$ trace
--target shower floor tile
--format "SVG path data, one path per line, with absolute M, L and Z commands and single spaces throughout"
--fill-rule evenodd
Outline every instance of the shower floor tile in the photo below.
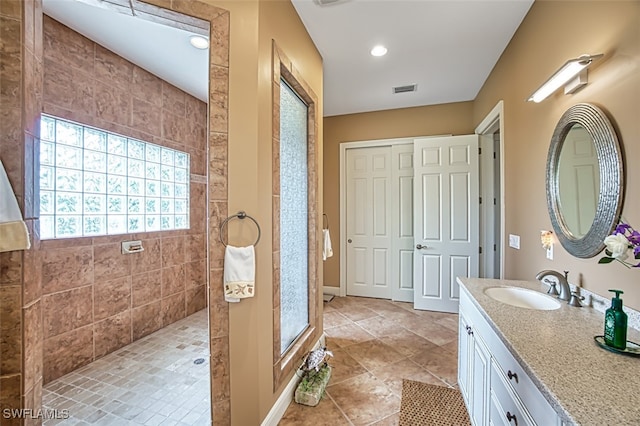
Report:
M 44 426 L 60 425 L 206 425 L 211 423 L 210 401 L 209 348 L 207 310 L 204 309 L 66 375 L 47 384 L 43 389 L 43 408 L 49 413 L 57 413 L 59 418 L 68 415 L 68 419 L 45 419 Z M 205 359 L 200 365 L 193 362 L 198 358 Z

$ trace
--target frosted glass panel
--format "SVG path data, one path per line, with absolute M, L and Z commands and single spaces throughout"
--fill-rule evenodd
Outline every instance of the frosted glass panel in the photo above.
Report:
M 300 333 L 304 331 L 308 325 L 308 287 L 309 283 L 308 262 L 308 210 L 307 135 L 307 119 L 308 109 L 305 103 L 289 88 L 285 82 L 281 80 L 280 99 L 280 246 L 281 338 L 281 353 L 285 353 Z
M 101 130 L 43 115 L 41 119 L 42 137 L 47 140 L 40 143 L 40 207 L 41 239 L 102 235 L 189 228 L 189 154 L 141 141 L 130 139 Z

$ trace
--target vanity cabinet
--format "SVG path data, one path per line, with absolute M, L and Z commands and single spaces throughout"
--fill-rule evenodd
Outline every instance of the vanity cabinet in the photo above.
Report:
M 513 356 L 472 302 L 465 290 L 460 289 L 458 381 L 461 392 L 474 426 L 495 425 L 515 426 L 532 425 L 549 426 L 561 424 L 559 416 L 549 404 L 533 382 Z

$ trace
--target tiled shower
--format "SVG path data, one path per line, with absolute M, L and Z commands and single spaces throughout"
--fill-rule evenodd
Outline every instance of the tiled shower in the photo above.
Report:
M 38 410 L 42 405 L 43 382 L 83 364 L 134 339 L 206 305 L 207 296 L 212 307 L 208 314 L 212 363 L 218 366 L 211 374 L 212 415 L 221 421 L 228 421 L 230 413 L 229 394 L 228 311 L 220 292 L 207 295 L 205 283 L 209 274 L 212 287 L 221 284 L 223 247 L 216 241 L 219 218 L 227 216 L 228 66 L 229 12 L 198 0 L 168 5 L 161 1 L 147 0 L 145 8 L 157 4 L 171 9 L 175 16 L 198 16 L 211 24 L 212 37 L 210 73 L 216 84 L 210 95 L 210 105 L 194 103 L 174 88 L 152 80 L 150 75 L 118 58 L 110 58 L 98 45 L 89 51 L 81 51 L 88 45 L 66 44 L 53 56 L 47 50 L 52 39 L 42 33 L 47 18 L 43 14 L 41 0 L 31 2 L 3 1 L 0 7 L 0 73 L 3 88 L 0 94 L 0 154 L 29 232 L 33 236 L 31 250 L 0 253 L 0 402 L 2 406 Z M 191 155 L 190 230 L 68 240 L 39 241 L 38 198 L 33 195 L 38 179 L 39 123 L 41 111 L 187 152 Z M 143 239 L 145 255 L 155 251 L 157 257 L 147 256 L 121 261 L 110 255 L 113 245 L 134 238 Z M 130 294 L 129 308 L 104 306 L 110 302 L 100 301 L 101 285 L 113 283 L 118 298 Z M 181 262 L 162 264 L 162 252 L 170 253 L 171 247 L 184 255 Z M 171 289 L 164 270 L 184 279 L 184 291 Z M 74 358 L 57 366 L 47 359 L 51 350 L 66 354 Z M 65 310 L 70 324 L 49 324 L 56 309 Z M 155 291 L 149 291 L 142 277 L 155 276 Z M 205 116 L 198 127 L 187 118 L 199 114 Z M 44 80 L 57 72 L 64 78 L 58 81 Z M 74 350 L 86 344 L 90 347 L 76 356 Z M 104 271 L 111 268 L 121 277 L 116 278 Z M 141 87 L 122 86 L 128 79 Z M 70 302 L 75 299 L 92 305 L 82 306 Z M 17 417 L 6 424 L 23 424 Z M 47 99 L 44 91 L 54 94 L 55 99 Z M 25 424 L 38 424 L 36 420 L 27 418 Z M 192 131 L 197 131 L 202 138 L 190 137 Z M 90 289 L 91 299 L 81 296 Z M 63 271 L 63 277 L 56 278 L 56 271 Z M 132 283 L 128 291 L 122 281 Z M 184 140 L 176 139 L 179 134 L 187 135 Z M 69 348 L 55 347 L 55 341 Z M 211 239 L 204 238 L 208 231 L 212 233 Z M 124 64 L 124 73 L 116 67 Z
M 207 105 L 183 92 L 45 15 L 43 27 L 44 37 L 44 72 L 43 113 L 189 153 L 191 166 L 190 229 L 186 230 L 51 240 L 41 241 L 44 357 L 43 376 L 46 383 L 206 307 L 206 237 L 205 233 L 206 147 Z M 126 255 L 121 253 L 121 241 L 141 240 L 145 251 Z

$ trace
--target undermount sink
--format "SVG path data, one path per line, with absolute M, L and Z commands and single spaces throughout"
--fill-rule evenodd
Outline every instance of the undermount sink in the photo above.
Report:
M 554 298 L 539 292 L 519 287 L 491 287 L 484 290 L 485 294 L 495 300 L 510 305 L 523 308 L 539 310 L 554 310 L 560 308 L 560 302 Z

